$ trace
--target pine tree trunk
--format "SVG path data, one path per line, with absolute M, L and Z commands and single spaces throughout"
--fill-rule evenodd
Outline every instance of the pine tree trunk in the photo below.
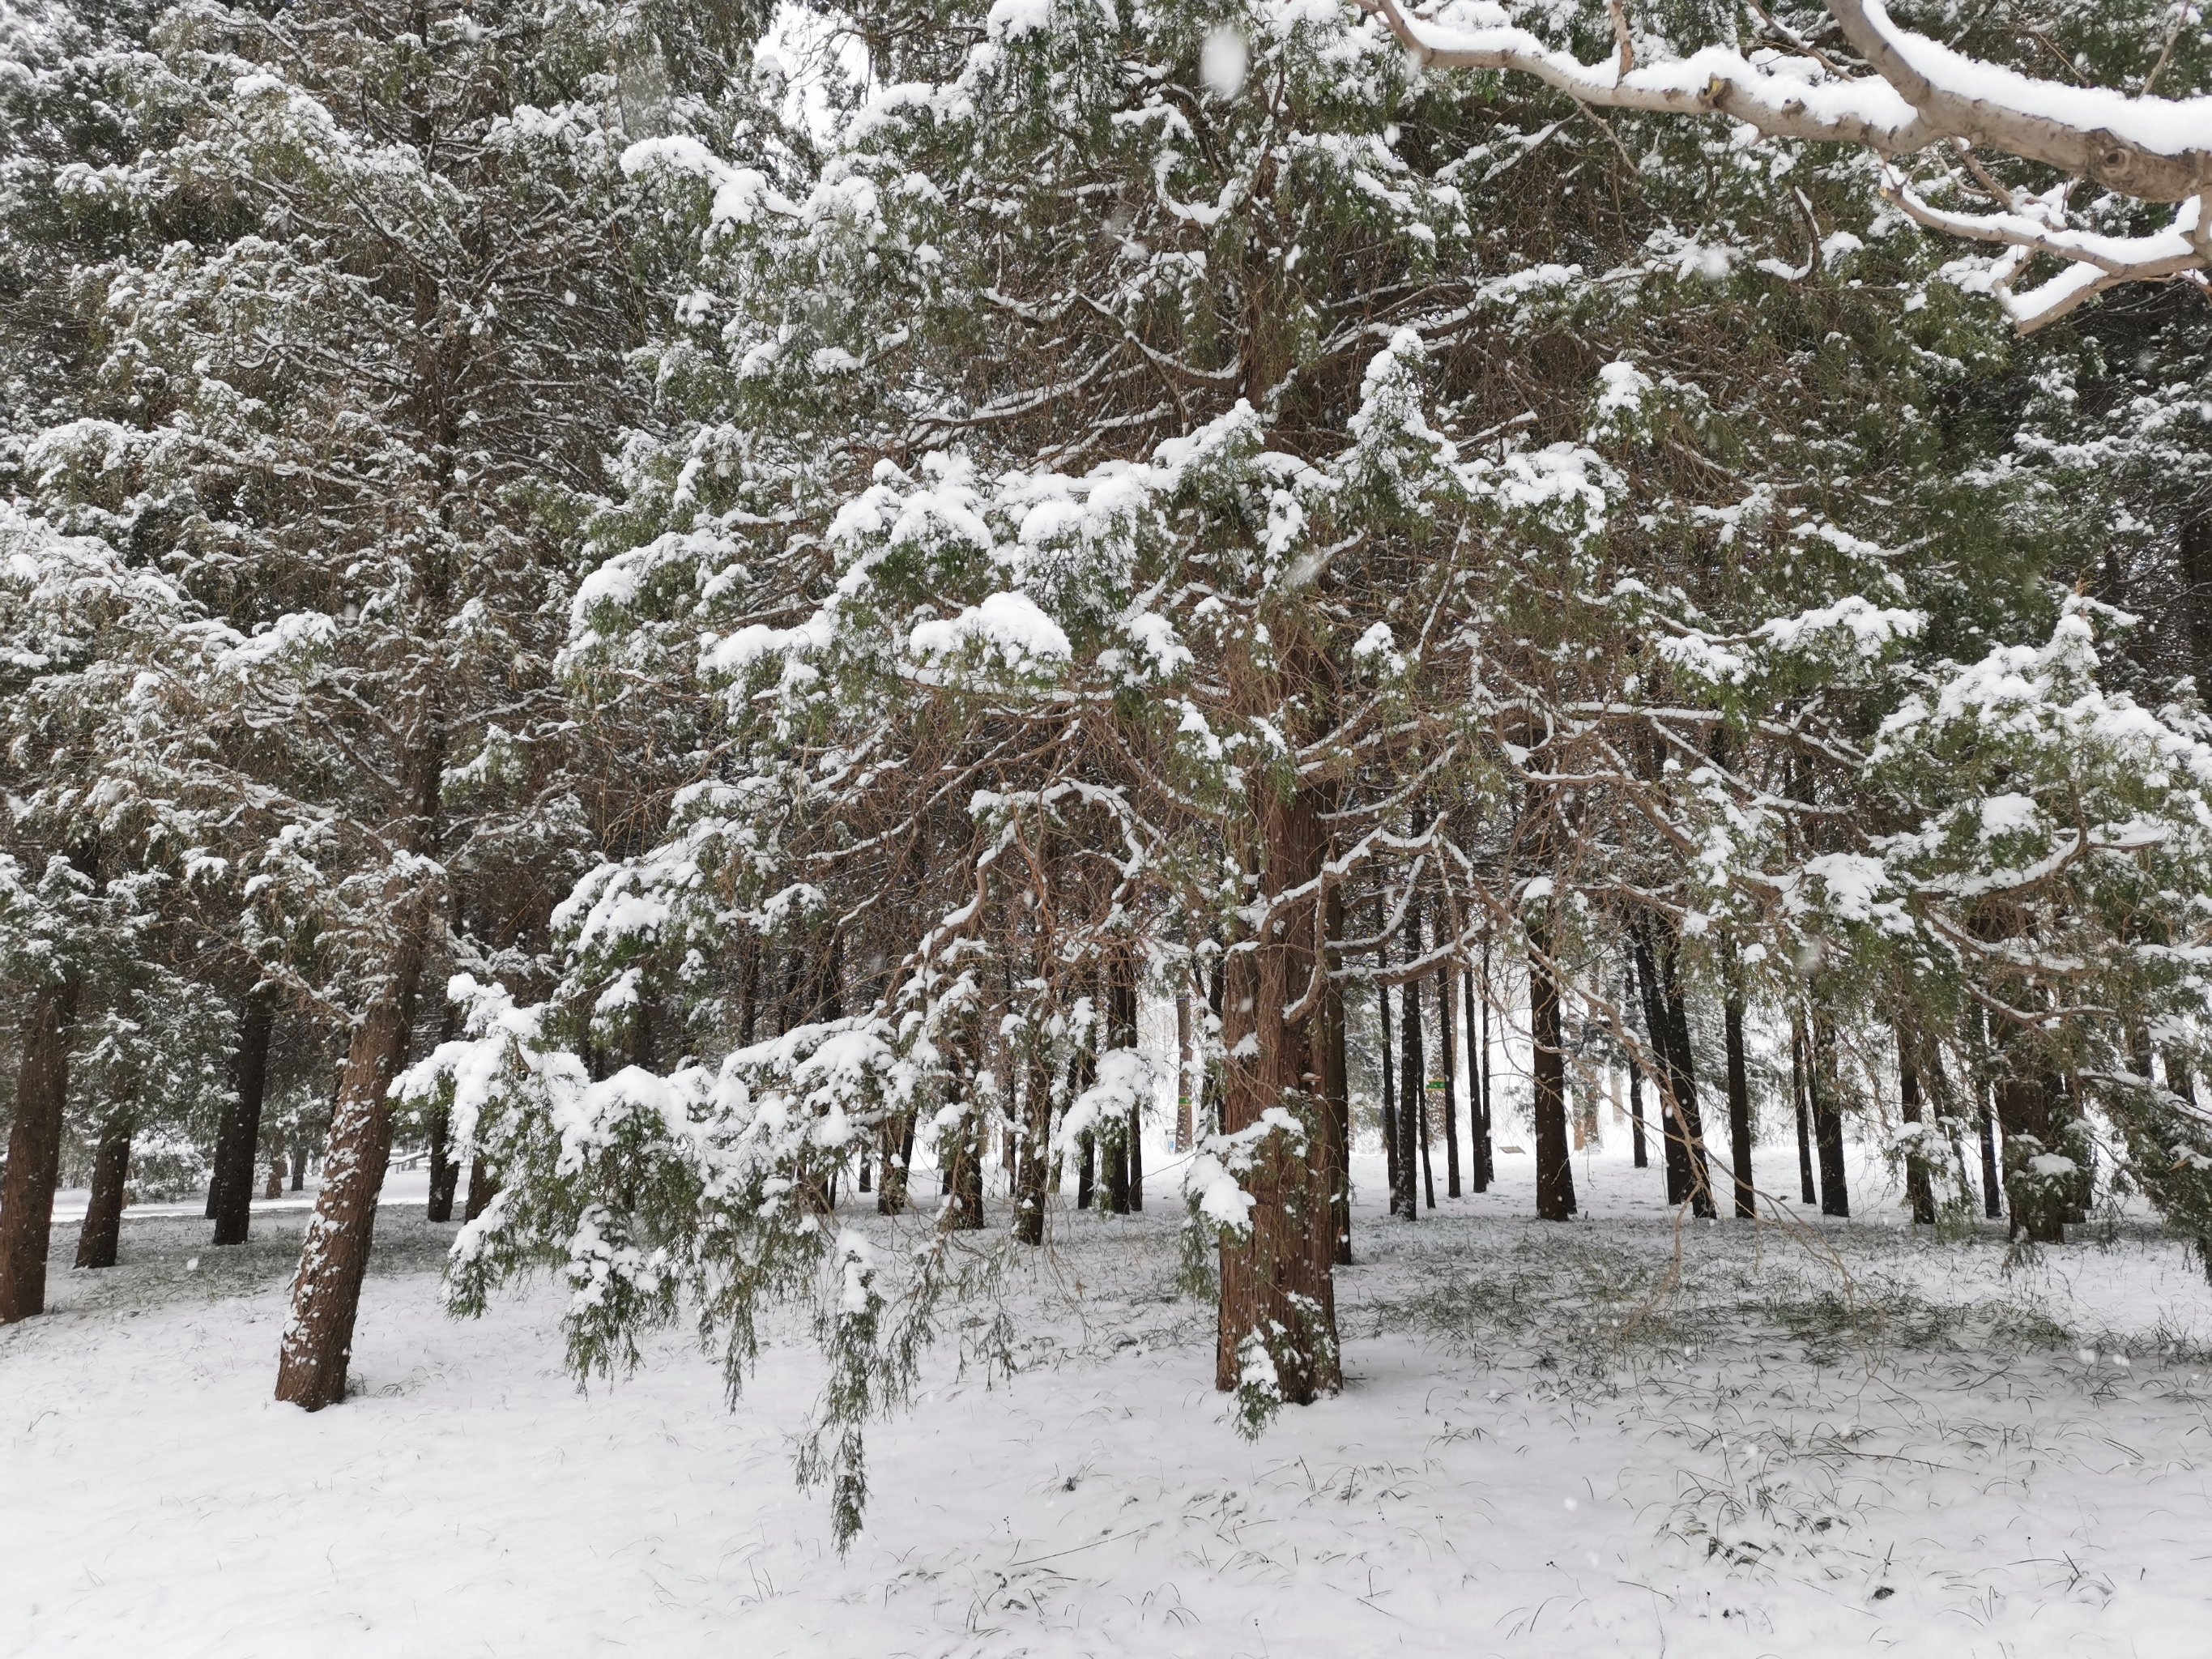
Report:
M 1476 1040 L 1478 1011 L 1472 979 L 1466 987 L 1468 1024 L 1471 1041 L 1476 1041 L 1475 1064 L 1470 1066 L 1470 1115 L 1478 1115 L 1478 1126 L 1474 1132 L 1474 1191 L 1486 1193 L 1495 1178 L 1494 1148 L 1491 1087 L 1493 1063 L 1490 1048 L 1489 945 L 1486 937 L 1481 969 L 1482 992 L 1480 1002 L 1480 1037 Z
M 1172 1150 L 1178 1154 L 1188 1152 L 1193 1146 L 1193 1109 L 1194 1091 L 1192 1079 L 1194 1042 L 1192 999 L 1187 983 L 1176 998 L 1177 1038 L 1176 1108 Z
M 1443 1084 L 1443 1136 L 1446 1151 L 1448 1197 L 1456 1199 L 1462 1196 L 1462 1181 L 1459 1143 L 1456 1081 L 1457 1058 L 1455 1027 L 1455 973 L 1449 963 L 1439 970 L 1437 992 L 1439 1020 L 1440 1065 Z
M 1741 999 L 1732 994 L 1724 1004 L 1725 1044 L 1735 1212 L 1738 1218 L 1753 1218 L 1755 1214 L 1755 1194 L 1752 1168 L 1752 1129 L 1743 1024 L 1744 1012 Z
M 1016 1171 L 1013 1231 L 1018 1243 L 1038 1247 L 1044 1243 L 1047 1177 L 1052 1108 L 1048 1062 L 1041 1051 L 1031 1053 L 1023 1103 L 1023 1133 Z
M 882 1173 L 877 1193 L 877 1208 L 879 1214 L 893 1216 L 903 1213 L 907 1204 L 913 1143 L 915 1131 L 915 1113 L 903 1111 L 887 1120 L 883 1127 Z
M 1650 1046 L 1659 1064 L 1655 1078 L 1658 1088 L 1668 1202 L 1677 1206 L 1688 1201 L 1695 1216 L 1711 1218 L 1717 1212 L 1705 1157 L 1696 1095 L 1693 1055 L 1689 1039 L 1686 1009 L 1674 974 L 1672 939 L 1653 937 L 1658 930 L 1647 925 L 1634 934 L 1634 949 Z
M 1825 1215 L 1848 1218 L 1850 1208 L 1839 1085 L 1833 1073 L 1833 1064 L 1826 1036 L 1818 1018 L 1808 1020 L 1808 1079 L 1820 1168 L 1821 1210 Z
M 425 1218 L 431 1223 L 450 1223 L 459 1182 L 459 1164 L 451 1155 L 451 1124 L 449 1110 L 441 1106 L 429 1119 L 430 1144 L 428 1192 Z
M 392 1127 L 388 1091 L 408 1046 L 424 952 L 421 933 L 410 927 L 391 965 L 389 984 L 356 1024 L 329 1133 L 322 1187 L 308 1227 L 293 1287 L 290 1318 L 283 1340 L 276 1397 L 313 1412 L 343 1400 L 359 1300 L 369 1259 L 378 1197 L 388 1167 Z
M 1343 1385 L 1334 1303 L 1332 1201 L 1322 1113 L 1322 997 L 1314 994 L 1314 972 L 1324 952 L 1312 904 L 1291 906 L 1231 959 L 1224 999 L 1223 1132 L 1232 1135 L 1255 1127 L 1270 1109 L 1286 1110 L 1297 1127 L 1271 1129 L 1250 1148 L 1251 1162 L 1240 1179 L 1253 1204 L 1242 1231 L 1224 1231 L 1219 1249 L 1217 1389 L 1302 1404 Z M 1308 792 L 1286 801 L 1272 798 L 1261 810 L 1262 890 L 1268 897 L 1319 880 L 1325 844 L 1317 798 Z
M 1108 1047 L 1134 1049 L 1138 1042 L 1138 996 L 1135 961 L 1132 956 L 1121 952 L 1109 961 L 1107 970 L 1108 1006 Z M 1115 1171 L 1120 1182 L 1116 1212 L 1140 1212 L 1143 1206 L 1143 1168 L 1140 1103 L 1132 1103 L 1124 1120 L 1117 1125 Z
M 1906 1160 L 1907 1192 L 1912 1217 L 1916 1224 L 1933 1225 L 1937 1218 L 1929 1161 L 1919 1133 L 1913 1133 Z M 1898 1034 L 1901 1115 L 1905 1123 L 1916 1132 L 1921 1131 L 1923 1121 L 1919 1077 L 1905 1030 L 1899 1026 Z
M 2070 1132 L 2071 1109 L 2061 1079 L 2020 1066 L 2000 1081 L 1996 1090 L 1996 1116 L 2003 1133 L 2004 1194 L 2014 1235 L 2038 1243 L 2061 1243 L 2071 1197 L 2070 1182 L 2038 1172 L 2033 1161 L 2045 1155 L 2079 1156 Z
M 1632 1132 L 1632 1168 L 1646 1169 L 1649 1164 L 1643 1093 L 1643 1071 L 1639 1062 L 1632 1054 L 1627 1060 Z
M 270 990 L 258 985 L 249 990 L 242 1008 L 233 1072 L 234 1094 L 221 1120 L 211 1173 L 207 1213 L 215 1224 L 212 1243 L 218 1247 L 245 1243 L 249 1235 L 251 1203 L 265 1093 L 266 1062 L 273 1028 L 274 999 Z
M 121 1218 L 126 1193 L 134 1126 L 129 1115 L 119 1115 L 104 1132 L 96 1152 L 86 1215 L 82 1227 L 74 1265 L 87 1269 L 108 1269 L 117 1264 Z
M 1536 1166 L 1536 1212 L 1539 1219 L 1565 1221 L 1575 1215 L 1577 1206 L 1567 1132 L 1564 1036 L 1558 988 L 1547 957 L 1549 939 L 1545 927 L 1531 926 L 1528 959 L 1532 1079 Z
M 1793 1010 L 1791 1019 L 1791 1080 L 1801 1179 L 1801 1200 L 1808 1205 L 1817 1202 L 1810 1124 L 1809 1092 L 1808 1079 L 1808 1042 L 1802 1013 Z
M 266 1171 L 262 1196 L 267 1200 L 283 1197 L 286 1168 L 283 1135 L 280 1133 L 272 1139 L 268 1153 L 270 1162 Z
M 498 1190 L 498 1183 L 485 1161 L 480 1156 L 471 1159 L 469 1180 L 463 1204 L 463 1218 L 465 1223 L 473 1221 L 482 1215 Z
M 53 1199 L 58 1182 L 68 1079 L 69 1048 L 76 1015 L 79 982 L 73 973 L 58 984 L 35 991 L 21 1033 L 15 1115 L 9 1137 L 3 1185 L 0 1183 L 0 1325 L 43 1313 Z
M 1407 1220 L 1418 1219 L 1419 1191 L 1417 1183 L 1424 1164 L 1424 1139 L 1425 1060 L 1419 979 L 1408 979 L 1401 988 L 1400 1065 L 1397 1095 L 1398 1152 L 1397 1158 L 1398 1187 L 1393 1196 L 1393 1212 Z M 1407 962 L 1419 957 L 1423 946 L 1420 907 L 1417 898 L 1407 907 L 1405 941 Z
M 309 1156 L 307 1145 L 303 1138 L 295 1138 L 290 1155 L 289 1191 L 297 1193 L 303 1191 Z
M 1351 1265 L 1350 1103 L 1345 1006 L 1341 986 L 1334 973 L 1339 965 L 1343 915 L 1340 890 L 1332 885 L 1323 915 L 1326 930 L 1324 965 L 1332 974 L 1323 994 L 1321 1017 L 1325 1023 L 1322 1048 L 1326 1176 L 1331 1197 L 1331 1226 L 1334 1242 L 1334 1265 Z
M 1392 1214 L 1397 1212 L 1400 1181 L 1398 1121 L 1395 1079 L 1399 1064 L 1395 1054 L 1389 991 L 1387 987 L 1377 987 L 1380 1039 L 1381 1128 L 1386 1158 L 1386 1187 Z

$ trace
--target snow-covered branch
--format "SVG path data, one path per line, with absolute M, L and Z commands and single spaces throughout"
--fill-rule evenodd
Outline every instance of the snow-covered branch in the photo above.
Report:
M 2212 99 L 2171 100 L 2048 81 L 1978 60 L 1895 25 L 1880 0 L 1824 0 L 1828 14 L 1874 73 L 1850 76 L 1810 52 L 1746 54 L 1714 46 L 1683 57 L 1639 64 L 1626 39 L 1617 57 L 1589 64 L 1510 22 L 1496 5 L 1449 5 L 1443 16 L 1417 15 L 1395 0 L 1364 0 L 1424 66 L 1504 70 L 1529 75 L 1595 108 L 1730 118 L 1770 138 L 1851 143 L 1896 159 L 1940 143 L 2038 163 L 2140 202 L 2179 204 L 2166 228 L 2138 237 L 2098 236 L 2066 225 L 2061 191 L 2028 198 L 1980 175 L 2002 198 L 1999 211 L 1975 216 L 1936 209 L 1913 193 L 1893 167 L 1884 167 L 1884 191 L 1919 223 L 1947 234 L 2008 247 L 1987 283 L 2018 328 L 2027 332 L 2067 313 L 2096 294 L 2120 283 L 2186 278 L 2203 286 L 2212 258 L 2212 218 L 2203 203 L 2212 186 Z M 2060 260 L 2067 268 L 2031 290 L 2016 291 L 2013 279 L 2038 255 Z

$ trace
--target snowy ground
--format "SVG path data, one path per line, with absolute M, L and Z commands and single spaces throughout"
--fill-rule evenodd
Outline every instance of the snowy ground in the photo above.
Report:
M 1678 1237 L 1650 1172 L 1611 1157 L 1577 1161 L 1587 1218 L 1566 1227 L 1530 1222 L 1530 1161 L 1508 1158 L 1502 1188 L 1405 1226 L 1360 1212 L 1358 1265 L 1340 1281 L 1350 1388 L 1248 1445 L 1231 1433 L 1210 1384 L 1210 1312 L 1173 1294 L 1172 1170 L 1160 1170 L 1144 1218 L 1064 1218 L 1050 1261 L 1006 1292 L 1043 1337 L 1012 1383 L 942 1374 L 912 1413 L 873 1432 L 870 1525 L 843 1561 L 829 1547 L 822 1498 L 793 1490 L 789 1453 L 820 1380 L 795 1320 L 733 1413 L 705 1362 L 672 1338 L 635 1381 L 581 1396 L 558 1370 L 557 1293 L 543 1286 L 466 1325 L 434 1310 L 434 1267 L 449 1230 L 419 1220 L 420 1175 L 394 1176 L 360 1327 L 357 1399 L 313 1418 L 269 1401 L 283 1282 L 304 1212 L 270 1207 L 244 1250 L 209 1250 L 197 1206 L 130 1213 L 118 1270 L 54 1273 L 55 1314 L 0 1334 L 0 1654 L 849 1655 L 1665 1655 L 2203 1656 L 2212 1551 L 2212 1292 L 2176 1247 L 2136 1230 L 2067 1246 L 2007 1274 L 2000 1237 L 1916 1238 L 1866 1176 L 1860 1221 L 1804 1229 L 1697 1224 L 1680 1232 L 1680 1289 L 1664 1291 Z

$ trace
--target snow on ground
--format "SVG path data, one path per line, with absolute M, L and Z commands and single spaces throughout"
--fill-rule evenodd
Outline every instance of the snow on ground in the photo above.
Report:
M 1231 1433 L 1211 1384 L 1211 1311 L 1174 1293 L 1173 1170 L 1159 1167 L 1144 1218 L 1061 1217 L 1058 1247 L 1003 1291 L 1034 1340 L 1012 1381 L 957 1376 L 949 1346 L 926 1397 L 871 1437 L 869 1528 L 842 1561 L 829 1545 L 823 1498 L 793 1489 L 790 1457 L 821 1374 L 793 1317 L 732 1413 L 708 1364 L 672 1337 L 635 1380 L 580 1395 L 558 1369 L 558 1291 L 538 1285 L 472 1324 L 436 1312 L 434 1268 L 450 1229 L 419 1220 L 420 1176 L 395 1176 L 360 1323 L 356 1398 L 312 1418 L 268 1398 L 298 1207 L 261 1211 L 252 1245 L 213 1252 L 194 1205 L 130 1213 L 118 1270 L 54 1273 L 54 1315 L 0 1333 L 0 1654 L 952 1656 L 1666 1655 L 2202 1656 L 2212 1537 L 2212 1292 L 2175 1245 L 2124 1224 L 2007 1271 L 2002 1237 L 1916 1238 L 1866 1169 L 1852 1224 L 1674 1225 L 1650 1172 L 1612 1155 L 1577 1161 L 1587 1218 L 1563 1227 L 1532 1222 L 1529 1159 L 1507 1157 L 1500 1189 L 1405 1225 L 1359 1211 L 1358 1265 L 1340 1281 L 1350 1388 L 1247 1444 Z

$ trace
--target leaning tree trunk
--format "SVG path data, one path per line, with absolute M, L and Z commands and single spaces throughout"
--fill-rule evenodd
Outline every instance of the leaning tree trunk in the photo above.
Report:
M 0 1323 L 12 1322 L 43 1312 L 53 1199 L 58 1180 L 68 1077 L 69 1045 L 76 1018 L 79 982 L 74 974 L 35 993 L 21 1036 L 15 1119 L 11 1128 L 3 1187 L 0 1185 Z
M 1540 925 L 1530 926 L 1528 958 L 1532 1085 L 1536 1164 L 1536 1212 L 1539 1219 L 1565 1221 L 1575 1215 L 1577 1206 L 1566 1121 L 1565 1057 L 1559 991 L 1549 959 L 1549 931 Z
M 1248 1412 L 1279 1402 L 1305 1403 L 1342 1385 L 1334 1300 L 1332 1196 L 1323 1124 L 1324 1000 L 1314 978 L 1324 951 L 1313 902 L 1300 902 L 1273 916 L 1231 957 L 1222 1014 L 1225 1063 L 1221 1126 L 1224 1135 L 1243 1137 L 1249 1160 L 1239 1178 L 1252 1203 L 1243 1227 L 1223 1230 L 1220 1248 L 1216 1387 L 1244 1398 Z M 1268 801 L 1261 810 L 1262 892 L 1268 898 L 1321 881 L 1324 842 L 1318 799 L 1308 792 Z M 1263 1118 L 1271 1111 L 1287 1112 L 1291 1125 Z
M 250 1229 L 250 1213 L 265 1092 L 266 1066 L 275 1013 L 273 994 L 264 987 L 256 986 L 248 992 L 242 1012 L 234 1064 L 234 1094 L 220 1124 L 210 1187 L 209 1215 L 214 1221 L 212 1244 L 222 1248 L 246 1243 Z
M 314 1412 L 343 1400 L 360 1295 L 369 1258 L 378 1197 L 386 1172 L 393 1130 L 388 1092 L 408 1046 L 424 954 L 420 933 L 410 927 L 391 966 L 389 982 L 355 1029 L 329 1133 L 323 1180 L 293 1285 L 291 1315 L 283 1340 L 276 1397 Z
M 81 1230 L 74 1265 L 85 1269 L 108 1269 L 117 1264 L 121 1218 L 125 1204 L 135 1126 L 129 1114 L 118 1114 L 105 1129 L 96 1151 L 86 1216 Z

